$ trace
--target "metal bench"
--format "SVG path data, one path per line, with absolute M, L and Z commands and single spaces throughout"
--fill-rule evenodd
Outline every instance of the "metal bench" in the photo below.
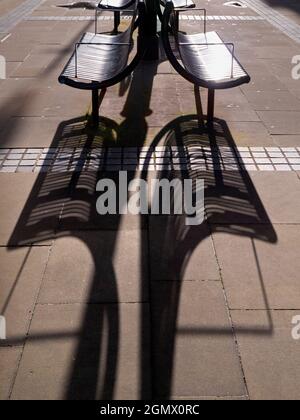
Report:
M 187 9 L 175 9 L 173 1 L 169 0 L 166 5 L 163 17 L 162 37 L 166 54 L 174 69 L 187 80 L 194 84 L 196 94 L 196 88 L 203 87 L 208 89 L 208 105 L 207 120 L 208 124 L 212 124 L 214 117 L 215 89 L 227 89 L 239 86 L 250 82 L 250 77 L 234 55 L 234 45 L 231 43 L 225 43 L 216 32 L 207 32 L 206 15 L 206 9 L 193 9 L 204 12 L 204 32 L 190 35 L 180 32 L 176 24 L 178 14 Z M 180 57 L 180 62 L 174 53 L 171 43 L 169 31 L 170 26 L 175 43 L 175 47 Z M 203 120 L 202 104 L 200 99 L 200 109 L 198 109 Z
M 127 30 L 124 32 L 112 35 L 106 34 L 91 33 L 85 33 L 80 40 L 75 46 L 75 49 L 67 64 L 58 79 L 60 83 L 79 89 L 92 91 L 92 115 L 94 125 L 98 125 L 99 113 L 99 90 L 101 90 L 101 99 L 103 99 L 107 88 L 118 83 L 128 76 L 134 69 L 142 57 L 145 50 L 142 32 L 143 25 L 139 25 L 139 35 L 137 45 L 137 51 L 132 61 L 128 64 L 129 55 L 133 45 L 133 34 L 137 17 L 143 22 L 145 13 L 145 5 L 143 1 L 139 1 L 134 10 L 131 22 Z
M 118 28 L 120 24 L 121 14 L 121 12 L 127 10 L 131 7 L 135 5 L 136 1 L 137 0 L 101 0 L 97 6 L 95 19 L 97 20 L 98 15 L 99 11 L 110 11 L 114 13 L 114 30 L 113 28 L 114 33 L 118 33 Z

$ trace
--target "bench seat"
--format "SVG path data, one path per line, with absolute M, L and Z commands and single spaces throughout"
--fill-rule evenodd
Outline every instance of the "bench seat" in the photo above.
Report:
M 74 52 L 62 73 L 60 77 L 60 82 L 63 83 L 68 79 L 75 79 L 102 83 L 106 80 L 112 79 L 123 71 L 127 65 L 128 53 L 130 46 L 130 42 L 131 34 L 129 30 L 115 35 L 111 35 L 88 33 L 84 34 L 79 43 L 77 50 L 77 72 L 76 69 L 76 53 Z
M 233 55 L 233 51 L 230 51 L 230 47 L 225 44 L 216 32 L 210 32 L 188 35 L 178 32 L 177 36 L 178 46 L 182 62 L 187 71 L 202 81 L 211 82 L 224 82 L 229 81 L 233 82 L 248 83 L 250 79 L 247 73 Z M 209 45 L 211 44 L 218 44 L 216 45 Z

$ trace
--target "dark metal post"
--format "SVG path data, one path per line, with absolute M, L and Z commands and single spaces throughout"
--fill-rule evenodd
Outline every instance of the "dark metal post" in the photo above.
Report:
M 151 61 L 150 60 L 159 60 L 159 41 L 157 31 L 157 6 L 158 8 L 157 2 L 160 0 L 146 0 L 146 5 L 147 9 L 146 14 L 146 20 L 145 24 L 144 33 L 146 37 L 147 46 L 147 50 L 143 60 Z
M 213 124 L 214 116 L 215 96 L 215 90 L 213 89 L 209 89 L 208 92 L 208 107 L 207 118 L 207 122 L 210 126 L 211 125 Z
M 99 122 L 99 93 L 97 89 L 96 89 L 92 91 L 92 120 L 93 126 L 97 127 Z
M 114 11 L 114 28 L 113 32 L 116 33 L 118 33 L 118 29 L 120 24 L 120 19 L 121 19 L 120 15 L 120 11 L 116 11 L 115 13 Z
M 199 127 L 202 129 L 204 129 L 204 121 L 203 110 L 202 106 L 201 95 L 200 90 L 198 85 L 194 85 L 194 91 L 196 106 L 198 119 Z

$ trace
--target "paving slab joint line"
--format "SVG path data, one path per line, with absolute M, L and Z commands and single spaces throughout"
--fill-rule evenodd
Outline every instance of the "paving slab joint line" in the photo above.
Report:
M 219 274 L 222 286 L 226 309 L 232 332 L 237 354 L 239 360 L 241 372 L 242 373 L 245 390 L 247 397 L 250 398 L 249 390 L 246 378 L 246 374 L 244 368 L 242 360 L 242 356 L 240 350 L 238 342 L 238 340 L 233 321 L 229 304 L 229 302 L 226 291 L 220 262 L 218 257 L 214 239 L 214 237 L 213 232 L 209 224 L 210 236 L 211 234 L 211 240 L 215 257 L 219 272 Z
M 29 317 L 27 332 L 23 343 L 20 347 L 21 349 L 17 364 L 15 373 L 12 379 L 8 397 L 8 400 L 11 400 L 11 398 L 17 377 L 18 373 L 22 360 L 26 344 L 29 338 L 30 329 L 32 324 L 33 319 L 38 302 L 41 291 L 45 276 L 47 267 L 48 265 L 52 250 L 53 246 L 53 242 L 52 240 L 52 244 L 49 248 L 47 258 L 43 272 L 42 272 L 40 284 L 38 289 L 36 293 L 35 300 L 30 318 Z M 30 252 L 33 248 L 33 246 L 30 246 Z

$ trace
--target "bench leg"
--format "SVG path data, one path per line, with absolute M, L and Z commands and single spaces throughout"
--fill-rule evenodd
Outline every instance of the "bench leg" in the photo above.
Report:
M 99 109 L 106 93 L 107 89 L 105 88 L 103 88 L 100 93 L 100 95 L 99 96 L 99 91 L 96 89 L 92 91 L 92 123 L 93 127 L 97 128 L 99 124 Z
M 198 118 L 199 126 L 201 129 L 204 129 L 204 118 L 202 105 L 200 89 L 199 88 L 197 85 L 194 85 L 194 90 L 195 98 L 197 113 Z
M 209 126 L 213 125 L 214 115 L 215 97 L 215 90 L 213 89 L 209 89 L 208 92 L 208 105 L 207 118 L 207 122 Z
M 99 122 L 99 91 L 97 90 L 93 90 L 92 93 L 92 122 L 94 127 L 97 127 Z
M 116 12 L 114 12 L 114 27 L 113 31 L 114 33 L 118 33 L 118 28 L 120 24 L 120 12 L 118 11 Z
M 179 12 L 177 11 L 175 11 L 175 20 L 174 24 L 176 32 L 180 31 L 179 30 Z

